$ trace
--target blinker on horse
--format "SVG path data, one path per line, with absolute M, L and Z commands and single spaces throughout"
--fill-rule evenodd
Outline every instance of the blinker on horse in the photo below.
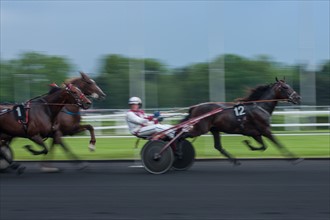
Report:
M 16 120 L 16 113 L 13 111 L 9 111 L 5 114 L 0 115 L 0 136 L 9 136 L 10 138 L 19 137 L 27 138 L 31 140 L 42 147 L 42 150 L 38 151 L 33 149 L 30 145 L 25 146 L 30 152 L 36 155 L 43 154 L 47 154 L 48 152 L 47 148 L 43 140 L 43 138 L 47 137 L 54 132 L 53 122 L 64 105 L 77 105 L 83 108 L 87 108 L 91 105 L 91 101 L 75 86 L 71 84 L 67 84 L 64 88 L 54 88 L 46 95 L 29 100 L 24 104 L 30 107 L 26 110 L 28 115 L 28 123 L 25 125 Z
M 276 77 L 276 82 L 268 85 L 259 86 L 251 90 L 249 96 L 236 100 L 240 102 L 237 105 L 227 104 L 207 103 L 198 105 L 189 109 L 189 114 L 183 121 L 202 115 L 218 108 L 222 108 L 223 111 L 199 121 L 193 128 L 193 129 L 183 135 L 182 138 L 191 137 L 197 137 L 210 131 L 212 133 L 214 140 L 214 147 L 222 154 L 235 164 L 239 164 L 236 158 L 235 158 L 222 147 L 220 137 L 220 132 L 223 132 L 231 134 L 240 134 L 251 137 L 258 142 L 261 146 L 252 146 L 248 140 L 243 141 L 250 150 L 266 150 L 266 146 L 262 138 L 265 137 L 269 139 L 281 152 L 285 156 L 291 159 L 298 159 L 298 157 L 287 149 L 273 136 L 270 125 L 270 118 L 279 100 L 280 101 L 287 101 L 296 104 L 300 103 L 301 96 L 295 91 L 283 80 L 278 80 Z

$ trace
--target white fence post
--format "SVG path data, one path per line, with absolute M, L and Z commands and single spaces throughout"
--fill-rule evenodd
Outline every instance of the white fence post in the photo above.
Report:
M 299 124 L 300 122 L 299 114 L 292 115 L 290 114 L 285 114 L 284 117 L 284 123 L 287 124 Z M 290 131 L 296 130 L 299 131 L 300 129 L 300 127 L 298 126 L 287 126 L 286 125 L 285 130 Z M 285 112 L 296 111 L 301 111 L 298 109 L 284 109 Z

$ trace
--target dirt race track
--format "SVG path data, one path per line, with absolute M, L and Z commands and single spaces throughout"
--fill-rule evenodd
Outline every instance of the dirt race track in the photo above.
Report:
M 226 219 L 231 220 L 265 220 L 269 219 L 288 220 L 329 220 L 330 214 L 330 159 L 323 160 L 305 160 L 299 164 L 295 165 L 283 160 L 250 160 L 242 161 L 242 166 L 234 167 L 227 160 L 207 161 L 197 161 L 189 171 L 171 171 L 162 175 L 153 175 L 148 173 L 136 162 L 104 162 L 90 163 L 85 170 L 77 170 L 75 166 L 69 163 L 59 163 L 53 164 L 63 169 L 61 173 L 40 173 L 38 163 L 22 163 L 28 167 L 23 175 L 19 176 L 12 172 L 0 173 L 0 220 L 16 220 L 46 220 L 59 219 L 64 220 L 125 219 L 148 219 L 157 220 L 161 219 L 190 220 Z

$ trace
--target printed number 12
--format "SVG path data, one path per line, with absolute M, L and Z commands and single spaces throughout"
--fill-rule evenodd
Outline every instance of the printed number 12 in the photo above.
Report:
M 235 114 L 236 116 L 240 116 L 245 115 L 244 106 L 239 105 L 241 106 L 237 106 L 234 108 Z

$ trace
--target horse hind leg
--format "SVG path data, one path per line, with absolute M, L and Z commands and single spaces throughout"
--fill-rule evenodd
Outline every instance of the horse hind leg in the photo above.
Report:
M 44 156 L 44 161 L 40 163 L 40 168 L 41 172 L 50 173 L 56 173 L 62 171 L 58 168 L 53 166 L 50 161 L 54 160 L 53 159 L 54 151 L 55 144 L 54 139 L 53 139 L 51 144 L 49 150 L 48 154 Z
M 89 165 L 84 162 L 82 162 L 80 158 L 70 150 L 70 148 L 63 142 L 62 137 L 63 136 L 58 136 L 54 137 L 54 144 L 59 144 L 65 152 L 74 163 L 78 163 L 77 168 L 80 170 L 84 169 Z
M 53 142 L 52 146 L 55 146 L 56 144 L 60 145 L 65 152 L 69 157 L 70 159 L 75 161 L 79 161 L 79 160 L 78 156 L 75 155 L 63 141 L 62 136 L 62 134 L 56 133 L 53 138 Z
M 293 165 L 294 164 L 297 164 L 304 160 L 303 159 L 299 157 L 290 151 L 277 141 L 274 136 L 270 133 L 263 136 L 265 136 L 266 137 L 274 143 L 276 147 L 280 150 L 282 154 L 290 160 L 292 160 Z
M 218 131 L 212 130 L 211 131 L 211 132 L 214 138 L 214 148 L 218 150 L 221 154 L 228 158 L 230 161 L 231 162 L 235 165 L 240 165 L 241 163 L 229 153 L 222 147 L 220 139 L 220 133 Z
M 26 167 L 21 165 L 21 164 L 18 163 L 13 161 L 13 159 L 7 156 L 6 152 L 5 152 L 2 150 L 6 147 L 2 147 L 0 145 L 0 158 L 4 159 L 8 164 L 10 166 L 8 167 L 16 171 L 18 175 L 22 174 L 26 168 Z M 6 146 L 7 147 L 9 148 L 10 147 Z
M 82 162 L 80 158 L 69 149 L 69 147 L 62 142 L 60 144 L 66 153 L 71 159 L 73 163 L 74 164 L 75 164 L 77 169 L 80 170 L 82 170 L 88 167 L 88 164 L 85 162 L 83 160 Z
M 33 149 L 31 145 L 26 145 L 22 147 L 26 148 L 30 153 L 33 153 L 31 154 L 36 155 L 47 154 L 48 152 L 48 150 L 46 148 L 40 151 Z
M 29 139 L 31 140 L 40 146 L 44 147 L 43 148 L 43 149 L 38 151 L 33 149 L 31 145 L 25 145 L 24 148 L 25 148 L 34 155 L 38 155 L 45 154 L 45 156 L 48 152 L 48 150 L 44 142 L 44 141 L 41 136 L 34 136 Z
M 257 147 L 255 147 L 251 145 L 249 140 L 244 140 L 243 143 L 244 143 L 248 146 L 250 150 L 254 151 L 259 150 L 263 151 L 267 149 L 267 148 L 263 141 L 262 136 L 252 136 L 252 138 L 254 138 L 257 142 L 261 144 L 261 146 Z
M 2 150 L 8 148 L 6 149 L 10 150 L 10 144 L 13 138 L 11 137 L 9 137 L 5 140 L 0 140 L 0 156 L 8 163 L 10 168 L 14 170 L 16 170 L 17 174 L 22 174 L 26 168 L 26 167 L 17 162 L 13 161 L 12 157 L 8 157 L 8 155 Z

